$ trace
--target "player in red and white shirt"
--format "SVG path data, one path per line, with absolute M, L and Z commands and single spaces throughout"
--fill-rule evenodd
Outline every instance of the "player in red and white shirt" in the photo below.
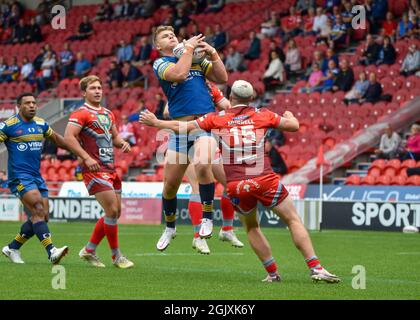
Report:
M 341 281 L 338 277 L 330 273 L 322 267 L 314 251 L 311 240 L 295 209 L 292 199 L 276 174 L 272 171 L 269 160 L 264 151 L 264 138 L 269 128 L 273 128 L 284 131 L 298 131 L 299 123 L 292 113 L 287 111 L 281 116 L 266 109 L 259 110 L 247 105 L 253 98 L 253 88 L 251 84 L 240 79 L 233 84 L 230 99 L 232 108 L 218 113 L 210 113 L 196 120 L 185 123 L 158 120 L 153 113 L 146 111 L 141 114 L 140 119 L 142 123 L 164 129 L 170 129 L 176 132 L 184 130 L 190 131 L 200 129 L 211 132 L 219 137 L 227 183 L 228 194 L 245 227 L 250 244 L 267 271 L 268 275 L 263 281 L 269 282 L 280 281 L 275 261 L 269 244 L 259 227 L 257 216 L 257 203 L 260 202 L 264 205 L 271 208 L 287 225 L 291 232 L 293 241 L 304 257 L 310 271 L 312 280 L 334 283 Z
M 120 253 L 118 241 L 118 228 L 117 221 L 121 214 L 121 181 L 115 171 L 114 162 L 114 146 L 125 152 L 130 152 L 130 145 L 119 136 L 116 126 L 114 113 L 100 105 L 102 98 L 102 82 L 98 76 L 88 76 L 80 80 L 80 87 L 85 101 L 84 105 L 70 115 L 64 138 L 70 150 L 82 160 L 82 173 L 84 182 L 90 195 L 94 195 L 105 211 L 105 216 L 98 220 L 88 244 L 80 251 L 79 256 L 96 267 L 106 267 L 95 254 L 96 247 L 106 235 L 111 250 L 113 262 L 116 267 L 126 269 L 135 265 Z

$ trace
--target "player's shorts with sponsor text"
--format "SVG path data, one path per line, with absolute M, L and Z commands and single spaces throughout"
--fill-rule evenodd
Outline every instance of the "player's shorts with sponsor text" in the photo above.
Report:
M 92 173 L 90 172 L 84 172 L 83 175 L 83 180 L 85 184 L 88 191 L 89 195 L 93 195 L 97 193 L 110 190 L 119 193 L 121 193 L 122 184 L 120 179 L 117 173 L 99 172 Z
M 37 177 L 28 177 L 16 178 L 10 181 L 8 185 L 11 192 L 17 196 L 17 197 L 22 198 L 27 191 L 38 189 L 44 199 L 48 197 L 48 189 L 44 179 L 40 176 Z
M 233 205 L 238 212 L 246 215 L 254 210 L 257 206 L 258 201 L 262 203 L 265 206 L 270 208 L 275 206 L 282 202 L 289 194 L 287 190 L 280 181 L 279 177 L 274 173 L 262 176 L 243 180 L 228 182 L 227 187 L 227 193 Z

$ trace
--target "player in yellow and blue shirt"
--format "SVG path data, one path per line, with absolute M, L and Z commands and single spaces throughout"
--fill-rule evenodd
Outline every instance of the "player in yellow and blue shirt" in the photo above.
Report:
M 46 121 L 36 116 L 37 104 L 33 93 L 23 93 L 17 99 L 17 105 L 19 109 L 19 113 L 0 123 L 0 142 L 6 145 L 8 152 L 8 185 L 11 191 L 18 196 L 25 207 L 31 214 L 30 218 L 21 226 L 21 230 L 12 242 L 2 249 L 2 253 L 14 263 L 24 263 L 20 256 L 20 247 L 35 234 L 47 251 L 49 260 L 54 264 L 59 263 L 62 257 L 68 253 L 68 247 L 57 248 L 52 244 L 51 235 L 47 224 L 49 211 L 48 190 L 40 172 L 40 163 L 44 137 L 48 138 L 60 147 L 67 149 L 63 137 L 53 131 Z

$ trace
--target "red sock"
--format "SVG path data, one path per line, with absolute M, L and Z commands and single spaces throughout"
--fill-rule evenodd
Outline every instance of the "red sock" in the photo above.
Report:
M 202 216 L 202 206 L 201 202 L 197 202 L 190 199 L 188 206 L 188 208 L 190 216 L 194 230 L 194 236 L 196 239 L 199 235 L 198 234 L 201 224 Z
M 119 250 L 118 237 L 118 230 L 117 219 L 108 219 L 104 221 L 104 230 L 110 247 L 112 251 L 112 255 L 114 259 L 117 253 L 118 255 Z
M 104 219 L 103 217 L 99 219 L 95 225 L 93 232 L 89 241 L 95 245 L 99 245 L 99 244 L 104 237 L 105 236 L 104 223 Z M 94 250 L 86 248 L 86 251 L 89 252 L 93 252 Z
M 223 223 L 222 230 L 227 231 L 232 230 L 233 228 L 234 212 L 234 208 L 230 200 L 230 199 L 225 196 L 224 195 L 221 199 L 221 207 L 223 219 Z
M 277 266 L 275 261 L 273 257 L 270 258 L 263 262 L 264 267 L 269 275 L 271 276 L 275 276 L 277 273 Z
M 316 256 L 314 256 L 310 258 L 306 260 L 305 260 L 307 264 L 308 268 L 313 269 L 318 269 L 322 268 L 322 267 L 319 260 Z

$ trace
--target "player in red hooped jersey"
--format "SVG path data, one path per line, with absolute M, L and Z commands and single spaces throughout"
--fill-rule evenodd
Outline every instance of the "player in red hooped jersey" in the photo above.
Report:
M 82 173 L 84 182 L 90 195 L 95 195 L 96 199 L 104 209 L 105 215 L 96 224 L 92 235 L 86 246 L 80 251 L 79 256 L 96 267 L 105 267 L 94 252 L 102 239 L 106 236 L 111 249 L 113 262 L 116 267 L 126 269 L 135 265 L 120 253 L 118 241 L 118 228 L 117 221 L 121 213 L 121 181 L 115 171 L 114 164 L 114 146 L 125 152 L 130 152 L 130 145 L 120 137 L 117 130 L 113 113 L 100 105 L 102 98 L 102 84 L 100 78 L 96 76 L 88 76 L 80 80 L 80 88 L 85 99 L 84 105 L 70 115 L 64 138 L 72 152 L 82 159 Z
M 311 240 L 294 207 L 293 202 L 278 176 L 272 171 L 269 160 L 264 151 L 264 137 L 269 128 L 285 131 L 298 131 L 299 123 L 292 113 L 287 111 L 281 116 L 266 109 L 259 110 L 247 105 L 253 98 L 254 91 L 251 84 L 242 80 L 238 80 L 233 84 L 230 98 L 232 108 L 218 113 L 210 113 L 196 120 L 185 123 L 157 120 L 153 113 L 147 111 L 142 113 L 140 119 L 142 123 L 164 129 L 170 129 L 176 132 L 181 130 L 192 131 L 196 128 L 211 132 L 219 137 L 219 143 L 222 153 L 224 168 L 226 175 L 229 198 L 240 216 L 246 230 L 249 242 L 254 251 L 264 266 L 268 274 L 263 281 L 268 282 L 280 281 L 276 263 L 272 255 L 270 245 L 260 229 L 257 217 L 257 201 L 270 208 L 286 223 L 291 233 L 293 241 L 304 257 L 311 273 L 311 278 L 316 281 L 323 281 L 333 283 L 338 283 L 340 279 L 323 268 L 314 251 Z

